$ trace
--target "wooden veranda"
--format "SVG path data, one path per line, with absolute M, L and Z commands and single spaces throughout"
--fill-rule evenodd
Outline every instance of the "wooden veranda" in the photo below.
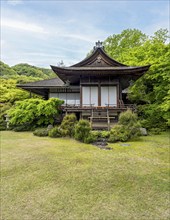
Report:
M 78 119 L 84 119 L 89 120 L 93 129 L 104 129 L 111 130 L 109 129 L 115 125 L 118 121 L 118 117 L 120 113 L 127 110 L 128 109 L 132 109 L 130 110 L 134 111 L 136 110 L 136 106 L 133 104 L 124 104 L 120 103 L 118 106 L 112 105 L 100 106 L 88 105 L 84 106 L 76 105 L 65 105 L 61 106 L 61 108 L 64 114 L 75 113 Z

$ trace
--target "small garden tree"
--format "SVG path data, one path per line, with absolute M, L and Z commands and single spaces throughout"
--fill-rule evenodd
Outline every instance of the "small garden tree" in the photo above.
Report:
M 64 117 L 60 127 L 61 132 L 62 136 L 67 136 L 72 137 L 74 134 L 74 129 L 77 119 L 75 115 L 76 114 L 69 114 Z
M 90 122 L 86 120 L 78 120 L 80 121 L 76 124 L 75 129 L 75 139 L 85 143 L 89 143 L 93 142 L 94 137 L 93 136 L 91 133 L 91 129 L 92 131 L 91 127 Z

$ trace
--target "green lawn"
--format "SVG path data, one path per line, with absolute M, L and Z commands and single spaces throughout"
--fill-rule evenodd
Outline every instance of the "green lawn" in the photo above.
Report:
M 102 150 L 94 146 L 83 144 L 71 139 L 53 139 L 46 137 L 42 138 L 33 136 L 30 132 L 19 133 L 15 132 L 5 131 L 1 133 L 1 179 L 2 189 L 1 210 L 2 220 L 82 220 L 150 220 L 162 220 L 169 219 L 169 183 L 169 141 L 168 132 L 161 135 L 144 137 L 138 141 L 128 142 L 129 146 L 124 146 L 120 143 L 108 145 L 114 150 Z

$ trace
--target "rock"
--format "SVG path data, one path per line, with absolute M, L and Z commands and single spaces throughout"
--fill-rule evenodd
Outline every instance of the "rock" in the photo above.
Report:
M 99 140 L 93 143 L 93 145 L 94 145 L 101 149 L 106 150 L 111 150 L 113 149 L 107 146 L 109 144 L 107 142 L 102 140 Z
M 103 147 L 109 145 L 105 142 L 97 141 L 93 143 L 93 145 L 98 146 L 102 146 Z
M 120 146 L 124 146 L 127 147 L 131 145 L 129 144 L 120 144 Z
M 141 135 L 143 136 L 147 136 L 148 134 L 146 128 L 140 128 Z
M 52 129 L 53 127 L 54 126 L 50 124 L 49 126 L 48 124 L 47 131 L 48 131 Z

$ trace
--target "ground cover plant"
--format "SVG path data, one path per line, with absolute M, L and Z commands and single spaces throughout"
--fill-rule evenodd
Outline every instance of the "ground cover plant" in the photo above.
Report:
M 147 220 L 169 220 L 169 156 L 168 152 L 169 144 L 169 133 L 164 133 L 159 135 L 140 137 L 140 140 L 123 143 L 108 144 L 113 149 L 109 151 L 102 150 L 92 145 L 81 143 L 69 138 L 62 138 L 36 137 L 30 132 L 25 132 L 1 131 L 1 138 L 1 219 L 31 220 L 80 219 L 95 219 L 130 220 L 134 219 Z

